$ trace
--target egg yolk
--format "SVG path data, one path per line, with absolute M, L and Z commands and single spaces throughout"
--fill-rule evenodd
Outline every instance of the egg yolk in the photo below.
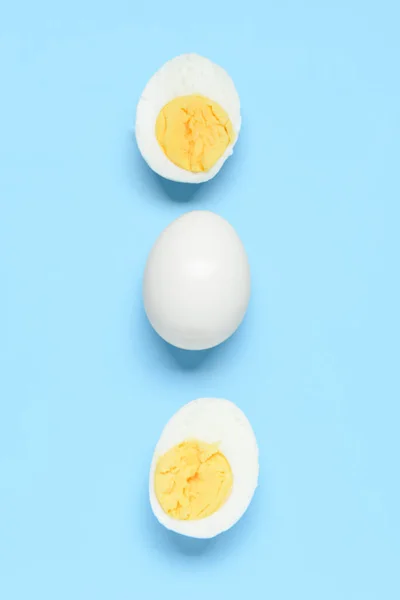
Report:
M 233 128 L 227 113 L 219 104 L 201 95 L 189 95 L 175 98 L 164 106 L 160 112 L 156 121 L 156 137 L 160 146 L 169 160 L 182 169 L 195 173 L 209 171 L 222 156 L 227 148 L 236 139 Z
M 157 464 L 155 472 L 155 494 L 164 512 L 177 520 L 198 520 L 209 516 L 216 512 L 225 502 L 229 496 L 232 488 L 233 480 L 232 470 L 227 459 L 219 450 L 217 444 L 211 444 L 195 440 L 187 440 L 173 447 L 160 458 Z

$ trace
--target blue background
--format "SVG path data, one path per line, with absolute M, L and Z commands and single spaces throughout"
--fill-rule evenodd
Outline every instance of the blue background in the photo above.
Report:
M 279 600 L 394 600 L 399 598 L 400 528 L 399 240 L 400 162 L 399 3 L 392 1 L 257 2 L 186 5 L 181 3 L 116 1 L 16 2 L 0 4 L 0 596 L 3 600 L 98 600 L 263 597 Z M 153 519 L 147 501 L 147 476 L 153 448 L 167 419 L 187 400 L 209 395 L 226 397 L 240 404 L 255 427 L 260 449 L 260 485 L 250 509 L 238 526 L 211 542 L 195 542 L 166 533 Z M 244 325 L 228 343 L 210 352 L 190 355 L 168 348 L 148 327 L 141 304 L 141 278 L 146 257 L 159 232 L 172 220 L 192 208 L 212 209 L 234 224 L 248 251 L 253 275 L 253 299 Z M 198 51 L 224 66 L 236 81 L 243 105 L 243 127 L 236 153 L 213 182 L 189 191 L 161 181 L 146 168 L 136 149 L 133 132 L 136 103 L 148 78 L 167 59 L 186 51 Z

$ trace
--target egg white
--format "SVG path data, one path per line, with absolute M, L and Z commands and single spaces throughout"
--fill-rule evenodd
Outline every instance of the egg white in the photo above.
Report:
M 248 420 L 242 411 L 232 402 L 224 399 L 202 398 L 188 403 L 175 413 L 166 425 L 156 446 L 150 470 L 149 485 L 149 492 L 151 508 L 158 521 L 168 529 L 182 535 L 203 539 L 211 538 L 231 528 L 245 513 L 251 501 L 257 486 L 259 469 L 258 460 L 258 449 L 255 435 Z M 210 516 L 200 520 L 186 521 L 174 519 L 165 513 L 159 503 L 154 490 L 155 469 L 159 458 L 174 446 L 187 439 L 196 439 L 209 443 L 219 443 L 219 448 L 229 462 L 233 473 L 233 486 L 230 496 L 220 509 Z
M 251 290 L 251 278 L 249 262 L 245 248 L 234 228 L 222 217 L 210 211 L 192 211 L 181 216 L 170 224 L 160 235 L 155 242 L 147 260 L 143 280 L 143 299 L 145 311 L 152 326 L 159 335 L 170 344 L 186 350 L 204 350 L 222 343 L 234 333 L 243 321 L 249 302 Z
M 240 102 L 238 94 L 232 80 L 225 70 L 208 59 L 195 54 L 183 54 L 167 62 L 155 73 L 146 86 L 138 103 L 136 115 L 136 138 L 139 149 L 143 157 L 150 167 L 161 176 L 174 181 L 186 183 L 201 183 L 213 178 L 218 172 L 227 158 L 232 154 L 234 145 L 237 141 L 241 125 Z M 229 145 L 224 154 L 209 171 L 200 173 L 193 173 L 179 167 L 170 161 L 164 153 L 157 140 L 155 132 L 156 121 L 160 111 L 167 103 L 177 97 L 194 94 L 200 94 L 218 103 L 227 113 L 231 121 L 235 136 L 233 143 Z

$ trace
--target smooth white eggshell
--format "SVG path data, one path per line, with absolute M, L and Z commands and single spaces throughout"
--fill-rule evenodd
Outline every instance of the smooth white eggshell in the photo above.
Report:
M 188 183 L 199 183 L 207 181 L 216 175 L 225 161 L 233 153 L 233 147 L 237 140 L 241 126 L 240 103 L 239 97 L 233 82 L 225 70 L 208 59 L 195 54 L 184 54 L 173 59 L 164 64 L 150 79 L 142 94 L 137 107 L 135 131 L 138 147 L 143 157 L 150 167 L 161 176 L 174 181 Z M 209 171 L 200 173 L 193 173 L 180 168 L 169 160 L 158 143 L 155 132 L 156 120 L 161 109 L 169 102 L 177 97 L 192 94 L 201 94 L 218 103 L 229 115 L 236 137 L 220 159 Z
M 185 350 L 201 350 L 213 347 L 223 342 L 234 333 L 244 318 L 250 297 L 250 271 L 248 259 L 243 244 L 232 226 L 223 218 L 209 211 L 192 211 L 175 220 L 161 233 L 150 252 L 144 272 L 143 289 L 144 307 L 150 323 L 159 335 L 171 344 Z
M 257 488 L 259 471 L 257 442 L 252 427 L 243 412 L 233 403 L 225 399 L 203 398 L 188 403 L 173 415 L 165 427 L 156 446 L 150 470 L 149 483 L 149 493 L 151 508 L 158 521 L 168 529 L 182 535 L 198 538 L 211 538 L 231 528 L 245 513 Z M 210 443 L 220 443 L 219 448 L 229 461 L 233 475 L 233 487 L 229 498 L 217 512 L 210 516 L 200 520 L 186 521 L 174 519 L 164 512 L 157 499 L 154 488 L 155 471 L 158 459 L 171 448 L 187 439 L 196 439 Z

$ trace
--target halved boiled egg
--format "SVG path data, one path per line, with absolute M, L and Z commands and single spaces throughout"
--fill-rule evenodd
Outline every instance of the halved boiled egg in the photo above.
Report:
M 181 408 L 170 420 L 165 427 L 157 444 L 151 466 L 149 484 L 150 503 L 154 514 L 160 523 L 170 530 L 183 535 L 198 538 L 211 538 L 229 529 L 242 517 L 249 505 L 257 486 L 259 469 L 257 442 L 250 423 L 242 411 L 233 403 L 225 399 L 203 398 L 190 402 Z
M 208 180 L 216 175 L 227 158 L 231 155 L 239 134 L 241 122 L 239 97 L 232 80 L 225 70 L 207 59 L 195 54 L 184 54 L 169 61 L 156 72 L 146 86 L 138 103 L 136 118 L 136 137 L 140 152 L 150 167 L 162 177 L 179 182 L 192 183 L 200 183 Z

